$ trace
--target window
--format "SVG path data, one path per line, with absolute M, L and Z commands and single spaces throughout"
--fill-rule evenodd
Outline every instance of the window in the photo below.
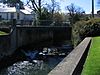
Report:
M 17 19 L 20 19 L 20 15 L 21 14 L 17 13 Z
M 0 19 L 2 19 L 2 16 L 0 14 Z
M 11 13 L 11 19 L 14 19 L 14 13 Z
M 7 14 L 7 21 L 8 19 L 8 12 Z

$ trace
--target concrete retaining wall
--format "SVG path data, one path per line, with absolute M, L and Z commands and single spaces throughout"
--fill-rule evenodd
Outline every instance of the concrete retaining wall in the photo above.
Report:
M 45 41 L 49 41 L 53 40 L 53 42 L 59 42 L 67 40 L 71 40 L 71 27 L 16 27 L 15 21 L 14 23 L 13 21 L 13 25 L 12 27 L 9 35 L 4 35 L 0 36 L 0 56 L 3 57 L 1 56 L 6 56 L 12 54 L 17 48 L 31 44 L 34 46 L 37 42 L 38 46 L 40 43 L 43 44 L 44 44 Z
M 82 58 L 88 47 L 91 40 L 90 36 L 89 38 L 85 38 L 72 52 L 66 57 L 63 59 L 64 60 L 60 62 L 48 75 L 81 75 L 77 73 L 80 73 L 77 71 L 79 70 L 82 68 L 82 65 L 80 69 L 78 66 L 78 65 L 81 66 L 79 65 L 81 58 L 82 60 Z M 78 67 L 78 70 L 77 69 Z
M 0 60 L 5 56 L 11 55 L 17 48 L 16 45 L 16 26 L 13 22 L 14 26 L 12 28 L 10 33 L 6 35 L 1 35 L 0 38 Z
M 11 55 L 16 49 L 16 41 L 15 43 L 16 39 L 14 36 L 15 34 L 12 32 L 11 34 L 5 35 L 1 35 L 0 38 L 0 59 L 1 59 L 5 56 Z M 13 37 L 12 38 L 12 36 L 13 36 Z
M 6 55 L 7 55 L 7 52 L 9 55 L 10 45 L 10 39 L 9 35 L 2 35 L 4 36 L 0 36 L 0 58 L 1 58 Z
M 43 45 L 45 41 L 49 41 L 50 42 L 51 41 L 55 43 L 57 42 L 61 42 L 67 40 L 71 40 L 71 27 L 17 27 L 17 31 L 15 32 L 17 32 L 16 36 L 17 36 L 16 40 L 17 38 L 17 47 L 19 47 L 24 46 L 29 44 L 33 44 L 34 47 L 34 44 L 38 43 L 38 44 L 42 43 Z

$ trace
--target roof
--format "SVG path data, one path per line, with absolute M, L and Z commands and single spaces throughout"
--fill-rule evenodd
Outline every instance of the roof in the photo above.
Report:
M 32 11 L 34 11 L 27 6 L 24 6 L 25 9 L 23 9 L 19 10 L 25 14 L 32 14 Z
M 26 10 L 20 10 L 22 13 L 26 14 L 30 14 L 32 13 Z
M 17 11 L 16 7 L 11 7 L 7 6 L 7 4 L 0 3 L 0 12 L 17 12 Z M 31 15 L 33 10 L 26 6 L 23 7 L 26 9 L 22 9 L 18 10 L 25 14 L 27 15 Z
M 7 4 L 0 3 L 0 12 L 16 12 L 16 8 L 14 7 L 8 7 Z
M 16 8 L 14 7 L 7 7 L 1 8 L 0 6 L 0 12 L 16 12 Z
M 30 12 L 34 11 L 33 10 L 27 6 L 24 6 L 25 10 L 29 11 Z

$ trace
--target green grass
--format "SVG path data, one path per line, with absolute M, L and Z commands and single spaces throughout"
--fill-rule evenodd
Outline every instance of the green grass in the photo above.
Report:
M 5 32 L 0 31 L 0 35 L 7 35 L 7 33 Z
M 81 75 L 100 75 L 100 37 L 96 37 L 92 39 L 91 47 L 90 48 L 89 53 L 86 60 L 83 70 Z

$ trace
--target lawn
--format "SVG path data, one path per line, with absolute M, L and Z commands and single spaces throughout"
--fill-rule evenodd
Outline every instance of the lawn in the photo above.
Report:
M 100 75 L 100 37 L 96 37 L 92 39 L 91 47 L 90 48 L 86 61 L 81 75 Z
M 0 31 L 0 35 L 7 35 L 7 33 L 5 32 Z

